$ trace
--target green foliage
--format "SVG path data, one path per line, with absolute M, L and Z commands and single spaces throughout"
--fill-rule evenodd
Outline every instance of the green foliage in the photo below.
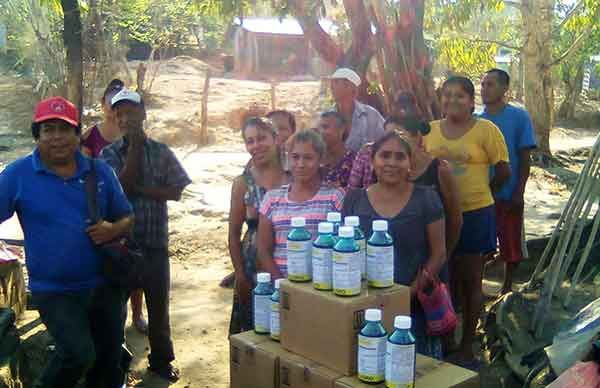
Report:
M 493 44 L 477 42 L 459 38 L 452 38 L 444 37 L 436 42 L 436 50 L 439 56 L 438 59 L 439 63 L 446 66 L 452 72 L 465 75 L 471 78 L 478 79 L 483 73 L 491 68 L 495 67 L 495 55 L 497 51 L 497 46 Z
M 5 56 L 1 57 L 3 64 L 20 73 L 34 76 L 36 80 L 36 91 L 42 96 L 58 89 L 63 85 L 65 77 L 65 58 L 62 39 L 62 13 L 54 7 L 49 7 L 42 0 L 6 0 L 0 4 L 0 21 L 7 26 L 7 52 Z

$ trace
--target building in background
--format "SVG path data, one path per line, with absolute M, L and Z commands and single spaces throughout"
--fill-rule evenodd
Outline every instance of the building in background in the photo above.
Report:
M 234 45 L 234 71 L 242 76 L 250 78 L 267 78 L 271 76 L 299 76 L 306 75 L 319 76 L 330 74 L 334 67 L 320 59 L 317 53 L 311 46 L 309 40 L 305 38 L 302 28 L 296 19 L 290 18 L 264 17 L 235 18 L 233 35 Z M 323 19 L 319 23 L 327 33 L 335 35 L 338 29 L 331 20 Z

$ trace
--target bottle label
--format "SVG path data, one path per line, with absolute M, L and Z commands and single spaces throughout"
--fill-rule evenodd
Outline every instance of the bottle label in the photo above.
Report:
M 389 388 L 414 388 L 415 370 L 415 344 L 404 345 L 396 344 L 387 341 L 385 374 L 386 386 Z
M 368 337 L 360 335 L 358 337 L 358 377 L 361 381 L 375 383 L 384 381 L 385 377 L 385 363 L 387 338 L 385 336 L 381 337 Z
M 341 252 L 333 251 L 333 286 L 335 294 L 343 296 L 350 296 L 360 294 L 361 286 L 361 281 L 360 264 L 358 260 L 358 257 L 355 252 Z
M 311 280 L 312 270 L 311 261 L 312 251 L 312 243 L 310 240 L 304 241 L 297 241 L 287 240 L 287 259 L 288 279 L 294 281 L 307 281 Z
M 270 337 L 276 340 L 280 340 L 280 312 L 279 308 L 281 303 L 277 302 L 271 301 L 270 308 Z
M 333 249 L 314 247 L 312 249 L 313 282 L 314 288 L 321 290 L 332 290 L 332 261 Z
M 361 240 L 356 240 L 357 244 L 359 245 L 360 249 L 359 253 L 357 254 L 360 260 L 361 276 L 362 280 L 367 278 L 367 271 L 366 266 L 367 268 L 366 253 L 366 239 L 359 239 Z
M 389 287 L 393 285 L 394 281 L 394 250 L 393 246 L 379 246 L 367 245 L 367 275 L 368 285 L 372 287 Z
M 260 333 L 269 333 L 270 329 L 270 316 L 271 310 L 270 305 L 271 301 L 270 299 L 270 295 L 258 295 L 254 294 L 254 328 L 255 332 Z

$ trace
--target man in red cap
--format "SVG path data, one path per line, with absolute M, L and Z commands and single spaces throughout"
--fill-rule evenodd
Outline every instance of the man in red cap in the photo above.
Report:
M 123 377 L 120 364 L 124 322 L 123 318 L 124 292 L 107 284 L 101 273 L 102 258 L 96 246 L 127 234 L 132 226 L 132 209 L 112 169 L 103 161 L 95 161 L 94 165 L 98 187 L 97 195 L 98 213 L 101 220 L 93 225 L 89 224 L 85 178 L 92 168 L 92 161 L 79 152 L 79 112 L 73 104 L 61 97 L 52 97 L 37 104 L 31 132 L 36 142 L 36 148 L 31 154 L 12 163 L 0 174 L 0 223 L 17 213 L 25 236 L 26 263 L 33 303 L 38 309 L 41 319 L 54 340 L 56 350 L 35 387 L 74 388 L 84 376 L 88 387 L 121 387 Z

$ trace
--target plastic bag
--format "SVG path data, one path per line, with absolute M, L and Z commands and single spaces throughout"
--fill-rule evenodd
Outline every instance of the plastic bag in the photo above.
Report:
M 573 366 L 560 375 L 557 379 L 547 386 L 547 388 L 596 388 L 600 387 L 600 375 L 598 371 L 599 365 L 593 361 L 587 362 L 578 362 Z
M 578 361 L 580 361 L 592 350 L 592 343 L 600 331 L 600 297 L 586 306 L 576 314 L 574 318 L 554 337 L 552 345 L 544 348 L 554 372 L 559 375 L 572 366 Z
M 417 290 L 417 297 L 425 313 L 426 321 L 426 331 L 428 335 L 435 336 L 441 336 L 446 335 L 454 331 L 457 325 L 457 318 L 447 286 L 436 277 L 433 284 L 431 292 L 427 293 L 421 290 Z

